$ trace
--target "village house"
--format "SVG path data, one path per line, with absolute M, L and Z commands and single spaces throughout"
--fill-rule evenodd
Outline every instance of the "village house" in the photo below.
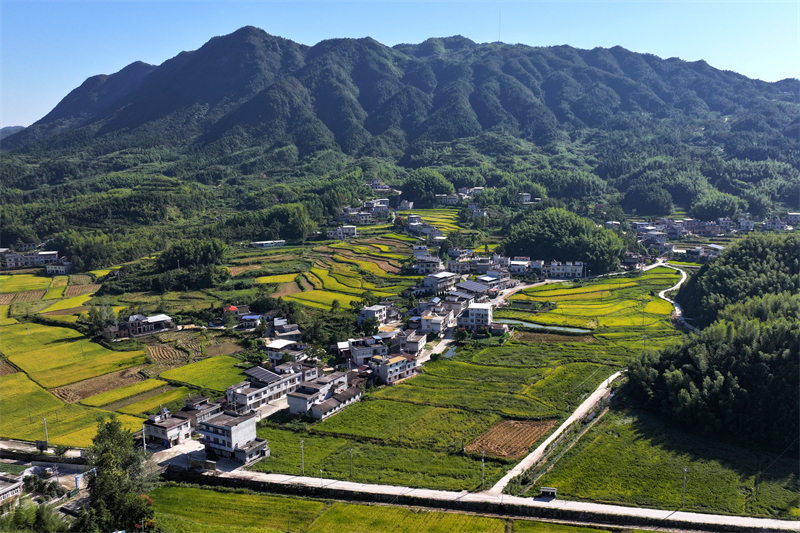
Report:
M 368 360 L 377 355 L 388 355 L 388 345 L 381 336 L 376 335 L 357 339 L 348 339 L 347 343 L 350 356 L 350 360 L 356 368 L 365 364 Z
M 412 246 L 413 256 L 414 254 L 415 259 L 420 259 L 426 257 L 430 255 L 427 245 L 421 244 L 417 244 Z
M 787 214 L 786 219 L 786 223 L 795 227 L 796 227 L 800 226 L 800 213 L 796 212 L 791 212 Z
M 521 203 L 526 203 L 531 202 L 532 195 L 529 193 L 525 192 L 521 192 L 517 194 L 517 200 Z
M 199 424 L 198 431 L 202 436 L 200 442 L 204 444 L 206 453 L 210 458 L 219 457 L 231 459 L 243 464 L 250 464 L 270 455 L 267 441 L 256 436 L 256 413 L 240 414 L 226 411 Z
M 614 230 L 615 229 L 620 229 L 621 225 L 622 224 L 618 221 L 606 221 L 605 224 L 606 228 Z
M 46 273 L 49 275 L 66 275 L 70 273 L 71 269 L 71 263 L 62 258 L 62 259 L 55 263 L 49 264 L 46 265 Z
M 24 483 L 21 476 L 16 476 L 8 474 L 0 474 L 0 503 L 5 503 L 19 498 L 22 496 Z
M 179 410 L 176 415 L 189 419 L 192 427 L 196 427 L 198 423 L 206 420 L 222 412 L 222 404 L 210 401 L 209 398 L 202 396 L 188 396 L 184 402 L 184 407 Z
M 363 395 L 362 391 L 357 387 L 348 385 L 349 373 L 345 372 L 336 372 L 311 382 L 304 382 L 293 392 L 287 395 L 290 414 L 310 416 L 318 420 L 324 419 L 338 412 L 345 407 L 360 400 Z
M 785 222 L 778 218 L 770 219 L 764 221 L 764 229 L 770 231 L 783 231 L 789 229 Z
M 480 328 L 488 329 L 493 321 L 493 313 L 492 304 L 488 303 L 473 303 L 457 318 L 457 327 L 472 330 L 476 330 Z
M 481 296 L 486 295 L 491 288 L 487 285 L 476 281 L 468 280 L 463 282 L 462 282 L 455 285 L 455 289 L 460 292 L 470 294 L 477 298 Z
M 714 244 L 710 244 L 706 246 L 706 253 L 709 258 L 715 258 L 719 256 L 725 249 L 725 247 L 721 245 Z
M 444 270 L 443 263 L 439 257 L 428 255 L 417 259 L 417 270 L 420 275 L 424 275 L 433 274 Z
M 413 214 L 409 214 L 407 218 L 408 224 L 413 224 L 415 223 L 422 224 L 422 219 L 420 215 Z
M 642 255 L 637 253 L 631 252 L 625 252 L 622 262 L 622 266 L 626 268 L 634 270 L 643 268 L 645 263 L 646 258 Z
M 448 328 L 453 326 L 454 319 L 454 315 L 452 311 L 441 306 L 439 306 L 434 310 L 429 311 L 422 315 L 420 325 L 418 331 L 422 333 L 433 334 L 442 337 Z
M 446 270 L 460 275 L 468 274 L 472 273 L 472 265 L 471 261 L 467 260 L 461 261 L 455 260 L 451 260 L 447 262 Z
M 190 419 L 182 416 L 175 415 L 171 415 L 167 409 L 163 409 L 160 413 L 149 416 L 149 419 L 144 422 L 144 431 L 146 441 L 156 443 L 166 448 L 170 448 L 183 443 L 191 439 L 192 432 Z
M 473 255 L 473 251 L 469 249 L 462 249 L 454 247 L 450 247 L 447 251 L 448 256 L 453 260 L 459 261 L 464 260 L 470 259 Z
M 455 290 L 451 290 L 444 296 L 444 300 L 441 305 L 446 309 L 453 312 L 454 316 L 457 316 L 462 310 L 467 308 L 475 299 L 473 294 Z
M 563 263 L 556 261 L 550 261 L 544 263 L 542 270 L 544 277 L 549 278 L 582 278 L 584 275 L 584 263 L 577 261 L 568 261 Z
M 468 204 L 468 213 L 471 219 L 478 218 L 486 217 L 488 214 L 486 210 L 482 209 L 480 205 L 475 203 Z
M 379 381 L 387 385 L 391 385 L 403 379 L 405 379 L 414 375 L 416 366 L 416 361 L 414 357 L 410 356 L 405 357 L 400 354 L 395 356 L 377 356 L 372 358 L 370 365 Z
M 23 253 L 9 252 L 4 255 L 5 263 L 5 267 L 10 268 L 35 267 L 44 265 L 53 264 L 59 261 L 58 251 L 33 251 L 35 252 Z
M 451 272 L 444 271 L 426 275 L 423 279 L 422 290 L 430 292 L 437 293 L 451 289 L 460 279 L 459 275 Z
M 400 202 L 398 207 L 399 209 L 404 211 L 408 210 L 412 210 L 414 206 L 414 202 L 413 201 L 409 201 L 404 199 Z
M 530 274 L 531 270 L 531 264 L 530 260 L 512 260 L 509 265 L 509 270 L 510 274 L 514 275 L 523 276 Z
M 312 380 L 318 377 L 318 370 L 316 366 L 296 363 L 286 363 L 275 367 L 275 373 L 258 366 L 249 369 L 243 372 L 250 379 L 231 386 L 226 389 L 226 397 L 228 409 L 240 413 L 256 409 L 271 402 L 285 397 L 289 392 L 293 392 L 302 382 Z
M 406 353 L 416 357 L 422 352 L 427 341 L 427 336 L 413 329 L 408 329 L 401 332 L 393 339 L 392 347 L 404 353 Z
M 377 321 L 379 327 L 386 324 L 388 317 L 388 312 L 390 305 L 377 304 L 375 305 L 362 308 L 358 313 L 357 322 L 359 326 L 369 319 L 374 317 Z
M 438 194 L 435 196 L 437 204 L 448 205 L 456 205 L 459 203 L 460 199 L 459 195 L 455 194 L 456 195 Z
M 164 314 L 155 315 L 147 317 L 139 314 L 135 314 L 130 316 L 117 325 L 108 327 L 103 330 L 103 336 L 108 339 L 113 339 L 149 335 L 175 329 L 172 318 Z
M 328 239 L 337 240 L 345 240 L 357 236 L 357 226 L 349 225 L 345 225 L 339 227 L 335 229 L 328 230 L 328 234 L 327 232 Z
M 265 347 L 269 361 L 272 365 L 279 365 L 285 358 L 292 362 L 299 362 L 305 360 L 307 357 L 304 352 L 306 345 L 294 340 L 282 339 L 277 339 L 268 343 Z
M 267 248 L 284 246 L 286 244 L 286 240 L 269 240 L 267 241 L 256 241 L 250 242 L 250 247 L 263 248 Z
M 275 340 L 282 340 L 299 342 L 303 336 L 298 324 L 289 324 L 287 319 L 282 317 L 273 318 L 270 334 Z
M 755 227 L 755 222 L 747 217 L 740 217 L 738 220 L 738 231 L 754 231 Z

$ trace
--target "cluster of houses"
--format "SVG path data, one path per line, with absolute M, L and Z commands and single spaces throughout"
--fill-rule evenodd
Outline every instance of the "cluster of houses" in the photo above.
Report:
M 102 335 L 107 339 L 111 340 L 125 338 L 132 338 L 170 331 L 177 329 L 171 317 L 164 314 L 159 314 L 150 316 L 146 316 L 139 314 L 133 314 L 114 325 L 104 328 Z
M 55 274 L 64 275 L 70 272 L 71 266 L 65 257 L 59 256 L 58 251 L 48 250 L 42 250 L 43 244 L 36 244 L 29 243 L 17 245 L 14 249 L 4 248 L 0 248 L 0 258 L 2 258 L 2 266 L 9 269 L 37 267 L 45 266 L 48 274 Z

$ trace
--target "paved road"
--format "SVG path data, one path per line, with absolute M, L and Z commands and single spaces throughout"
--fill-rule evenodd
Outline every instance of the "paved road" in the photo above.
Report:
M 800 521 L 790 521 L 685 512 L 674 510 L 660 510 L 561 500 L 543 500 L 510 496 L 500 494 L 456 492 L 387 485 L 365 484 L 306 476 L 295 476 L 238 470 L 217 474 L 223 477 L 228 477 L 280 484 L 293 484 L 314 487 L 321 487 L 351 492 L 417 497 L 443 501 L 482 502 L 567 510 L 578 512 L 589 512 L 632 517 L 641 517 L 653 519 L 671 520 L 680 523 L 727 525 L 733 527 L 766 528 L 794 531 L 800 530 Z
M 621 375 L 621 371 L 612 375 L 599 386 L 572 414 L 555 432 L 538 447 L 521 461 L 514 467 L 490 489 L 485 493 L 493 495 L 500 495 L 511 479 L 518 475 L 523 473 L 540 460 L 544 453 L 546 448 L 555 440 L 573 423 L 588 414 L 601 400 L 609 391 L 610 384 Z
M 691 330 L 697 331 L 697 328 L 686 323 L 683 314 L 681 306 L 675 301 L 666 296 L 667 292 L 678 289 L 688 278 L 687 274 L 684 270 L 672 265 L 665 264 L 666 267 L 676 270 L 681 273 L 681 279 L 674 286 L 659 292 L 658 296 L 662 299 L 673 305 L 677 317 L 683 317 L 684 321 L 683 323 L 685 327 Z

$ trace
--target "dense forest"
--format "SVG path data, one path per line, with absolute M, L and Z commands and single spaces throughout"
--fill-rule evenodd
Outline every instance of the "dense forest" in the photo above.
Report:
M 629 365 L 630 390 L 651 408 L 671 420 L 703 432 L 733 437 L 779 452 L 788 446 L 797 447 L 797 436 L 800 431 L 800 389 L 797 384 L 800 372 L 800 242 L 795 234 L 778 237 L 754 235 L 742 240 L 701 270 L 680 295 L 708 326 L 684 338 L 682 344 L 657 352 L 646 353 Z
M 308 239 L 343 206 L 370 196 L 365 179 L 379 178 L 422 207 L 458 187 L 479 186 L 489 188 L 477 201 L 492 214 L 482 222 L 500 231 L 516 216 L 517 192 L 561 201 L 556 205 L 597 222 L 604 216 L 669 214 L 677 209 L 702 219 L 735 215 L 746 210 L 762 218 L 798 209 L 800 110 L 800 80 L 789 79 L 767 84 L 705 64 L 630 52 L 620 47 L 590 50 L 474 42 L 459 36 L 388 47 L 370 39 L 330 39 L 308 47 L 247 26 L 156 66 L 135 62 L 115 74 L 90 77 L 37 123 L 0 141 L 0 246 L 51 238 L 83 268 L 106 265 L 162 250 L 178 239 L 216 236 L 227 242 L 240 239 Z

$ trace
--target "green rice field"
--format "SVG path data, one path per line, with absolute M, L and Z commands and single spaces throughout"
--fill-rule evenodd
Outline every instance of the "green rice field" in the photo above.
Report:
M 87 398 L 81 401 L 82 404 L 93 407 L 101 407 L 157 388 L 166 385 L 166 382 L 155 379 L 149 379 Z
M 199 362 L 163 372 L 159 377 L 166 380 L 170 380 L 197 387 L 210 389 L 222 392 L 229 386 L 243 381 L 242 369 L 235 366 L 241 360 L 228 356 L 219 356 L 206 359 Z
M 190 389 L 183 387 L 179 387 L 148 398 L 143 399 L 139 401 L 118 409 L 119 412 L 132 415 L 140 415 L 146 413 L 155 409 L 161 405 L 165 405 L 182 398 L 186 398 L 190 393 Z

